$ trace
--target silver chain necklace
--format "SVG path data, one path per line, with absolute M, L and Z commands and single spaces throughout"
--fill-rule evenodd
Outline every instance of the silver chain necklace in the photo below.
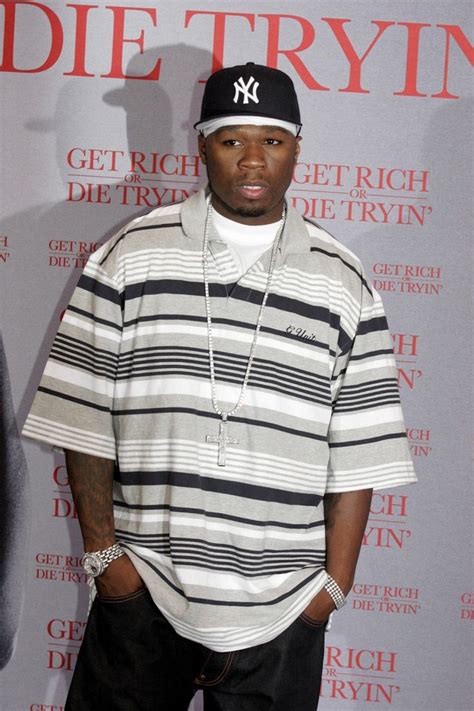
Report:
M 203 267 L 207 324 L 212 404 L 215 411 L 222 418 L 219 424 L 219 435 L 206 435 L 206 442 L 218 445 L 218 466 L 226 466 L 226 444 L 240 444 L 238 439 L 227 436 L 228 418 L 236 413 L 242 406 L 254 358 L 260 329 L 274 271 L 278 250 L 286 220 L 286 206 L 283 210 L 280 226 L 274 240 L 265 290 L 258 316 L 245 374 L 242 384 L 239 398 L 236 405 L 230 410 L 224 410 L 220 407 L 217 399 L 212 326 L 209 290 L 208 260 L 209 234 L 213 210 L 211 201 L 209 201 L 204 232 L 203 255 Z

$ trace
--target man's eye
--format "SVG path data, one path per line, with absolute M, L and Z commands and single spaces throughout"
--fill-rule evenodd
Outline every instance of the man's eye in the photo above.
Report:
M 237 139 L 227 139 L 223 141 L 224 145 L 233 146 L 241 145 Z
M 277 145 L 281 143 L 281 141 L 275 138 L 267 138 L 265 141 L 266 144 L 271 145 Z

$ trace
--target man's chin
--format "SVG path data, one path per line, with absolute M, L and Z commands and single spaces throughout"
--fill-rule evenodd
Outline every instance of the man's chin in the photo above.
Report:
M 247 204 L 233 205 L 226 204 L 226 208 L 232 213 L 236 216 L 240 217 L 244 217 L 252 218 L 261 217 L 267 214 L 270 210 L 269 206 L 258 202 L 252 203 L 250 200 Z
M 243 217 L 260 217 L 266 214 L 268 210 L 264 208 L 256 206 L 250 206 L 248 207 L 234 208 L 234 214 Z
M 275 208 L 264 201 L 253 200 L 243 201 L 235 201 L 233 205 L 228 201 L 223 200 L 213 192 L 213 203 L 215 208 L 231 219 L 240 220 L 263 218 Z

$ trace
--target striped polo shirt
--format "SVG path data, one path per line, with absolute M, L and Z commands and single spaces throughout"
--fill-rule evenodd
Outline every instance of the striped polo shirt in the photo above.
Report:
M 62 321 L 24 429 L 25 435 L 51 444 L 116 461 L 114 501 L 116 532 L 150 591 L 155 602 L 179 634 L 217 651 L 237 650 L 269 641 L 289 626 L 326 582 L 323 497 L 325 493 L 387 487 L 415 481 L 400 405 L 392 346 L 380 298 L 369 284 L 356 257 L 322 229 L 306 221 L 289 207 L 244 404 L 229 421 L 226 466 L 218 466 L 218 445 L 206 439 L 218 434 L 220 419 L 212 407 L 202 261 L 202 249 L 206 212 L 205 189 L 180 204 L 159 208 L 129 224 L 90 257 Z M 230 410 L 238 400 L 269 268 L 271 248 L 240 278 L 228 247 L 211 228 L 209 273 L 217 395 L 221 407 Z

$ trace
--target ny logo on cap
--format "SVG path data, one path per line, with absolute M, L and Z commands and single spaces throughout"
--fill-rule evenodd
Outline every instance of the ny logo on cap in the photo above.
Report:
M 256 81 L 251 75 L 246 85 L 243 78 L 242 75 L 238 80 L 234 82 L 235 94 L 232 102 L 237 103 L 240 93 L 243 97 L 243 103 L 248 104 L 250 99 L 256 103 L 260 103 L 256 93 L 260 83 Z M 252 92 L 249 90 L 253 82 Z

